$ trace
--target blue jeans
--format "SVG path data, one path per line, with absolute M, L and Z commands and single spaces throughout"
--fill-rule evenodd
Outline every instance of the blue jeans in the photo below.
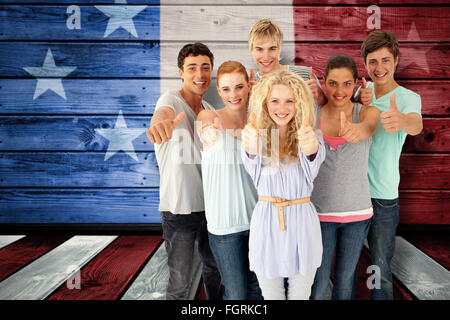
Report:
M 391 271 L 391 261 L 394 253 L 395 245 L 396 228 L 399 222 L 399 205 L 398 198 L 393 200 L 376 199 L 372 199 L 372 203 L 374 211 L 374 215 L 372 219 L 372 223 L 367 238 L 373 265 L 377 265 L 380 269 L 381 280 L 380 283 L 380 289 L 371 289 L 371 299 L 376 300 L 393 300 L 392 274 Z
M 222 283 L 225 287 L 224 300 L 262 300 L 263 298 L 255 273 L 249 270 L 248 248 L 249 236 L 249 230 L 225 235 L 215 235 L 208 232 L 210 246 L 218 266 L 222 281 Z
M 334 268 L 334 276 L 335 280 L 333 285 L 332 296 L 332 300 L 348 300 L 354 298 L 354 285 L 358 262 L 363 245 L 370 227 L 371 219 L 347 223 L 321 222 L 323 249 L 322 263 L 317 271 L 312 289 L 311 296 L 312 300 L 324 300 L 328 288 L 333 261 L 334 252 L 336 247 L 336 254 Z
M 195 241 L 198 241 L 198 249 L 202 263 L 202 277 L 206 296 L 208 300 L 221 300 L 220 294 L 221 288 L 220 275 L 212 253 L 209 246 L 205 214 L 204 212 L 193 212 L 190 214 L 173 214 L 170 212 L 162 212 L 162 222 L 163 236 L 168 258 L 169 278 L 166 295 L 166 300 L 183 300 L 187 299 L 188 289 L 192 280 L 192 272 Z

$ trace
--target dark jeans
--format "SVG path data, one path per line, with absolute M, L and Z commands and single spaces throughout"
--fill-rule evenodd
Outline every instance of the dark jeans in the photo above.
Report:
M 374 214 L 372 218 L 372 223 L 367 238 L 372 261 L 372 265 L 377 265 L 380 269 L 381 280 L 380 283 L 380 289 L 371 289 L 371 299 L 376 300 L 393 300 L 393 289 L 392 284 L 391 261 L 394 254 L 395 244 L 396 228 L 399 222 L 399 205 L 398 198 L 392 200 L 372 199 Z
M 194 252 L 194 244 L 197 239 L 199 253 L 203 264 L 202 275 L 207 300 L 220 300 L 221 284 L 220 275 L 212 253 L 209 246 L 205 215 L 205 212 L 194 212 L 190 214 L 177 215 L 169 212 L 162 212 L 162 219 L 163 237 L 165 244 L 168 257 L 169 275 L 169 280 L 166 295 L 166 300 L 181 300 L 186 299 L 187 291 L 192 280 L 192 268 Z
M 225 287 L 224 300 L 263 300 L 261 290 L 255 273 L 249 270 L 248 246 L 249 238 L 249 230 L 230 234 L 222 235 L 216 235 L 209 233 L 209 242 L 221 275 L 222 283 Z
M 322 232 L 323 250 L 322 264 L 317 270 L 311 294 L 311 300 L 324 300 L 329 283 L 335 249 L 336 253 L 334 267 L 334 276 L 335 280 L 333 285 L 332 296 L 332 300 L 347 300 L 354 299 L 355 289 L 354 285 L 358 262 L 362 249 L 365 240 L 371 223 L 371 219 L 365 219 L 367 220 L 346 223 L 324 222 L 320 223 Z

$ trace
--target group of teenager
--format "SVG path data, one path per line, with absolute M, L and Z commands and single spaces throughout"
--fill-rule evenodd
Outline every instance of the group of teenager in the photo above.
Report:
M 399 181 L 399 158 L 406 134 L 415 135 L 422 131 L 421 100 L 419 95 L 397 84 L 394 75 L 399 59 L 399 44 L 390 31 L 372 31 L 362 44 L 361 53 L 370 81 L 363 79 L 357 91 L 358 75 L 354 60 L 346 54 L 336 54 L 329 59 L 323 72 L 324 90 L 310 67 L 279 64 L 283 35 L 277 24 L 271 19 L 262 19 L 254 24 L 249 33 L 249 49 L 259 71 L 248 73 L 245 67 L 237 61 L 226 61 L 217 69 L 217 90 L 225 106 L 218 110 L 202 99 L 211 82 L 214 58 L 208 47 L 200 43 L 186 44 L 178 54 L 178 68 L 183 84 L 181 90 L 170 90 L 159 97 L 147 136 L 153 142 L 160 173 L 160 205 L 163 234 L 168 257 L 169 277 L 166 299 L 185 299 L 191 280 L 194 252 L 197 245 L 202 264 L 202 275 L 206 297 L 213 300 L 222 298 L 235 300 L 284 299 L 324 299 L 327 295 L 331 271 L 334 265 L 332 299 L 354 299 L 358 263 L 363 244 L 367 240 L 373 265 L 379 266 L 381 287 L 370 290 L 372 299 L 393 299 L 392 278 L 390 267 L 395 245 L 395 234 L 399 219 L 398 187 Z M 195 162 L 179 161 L 187 139 Z

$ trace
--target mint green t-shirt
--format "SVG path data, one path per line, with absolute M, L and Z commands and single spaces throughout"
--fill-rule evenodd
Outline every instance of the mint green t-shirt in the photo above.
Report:
M 373 198 L 390 200 L 398 198 L 398 188 L 400 180 L 399 165 L 399 160 L 403 145 L 405 141 L 407 133 L 402 130 L 395 133 L 389 133 L 385 131 L 381 123 L 381 117 L 376 131 L 372 138 L 372 142 L 370 150 L 368 169 L 371 197 Z M 390 95 L 396 93 L 396 104 L 399 111 L 405 114 L 414 112 L 415 113 L 421 114 L 421 97 L 416 93 L 401 86 L 398 87 L 376 100 L 374 89 L 373 92 L 373 100 L 371 105 L 376 106 L 380 112 L 388 111 L 390 103 Z M 368 81 L 367 87 L 373 89 L 373 83 Z

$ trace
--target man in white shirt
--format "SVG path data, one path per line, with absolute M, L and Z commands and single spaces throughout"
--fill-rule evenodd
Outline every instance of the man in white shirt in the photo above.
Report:
M 162 213 L 162 221 L 163 235 L 168 256 L 169 273 L 169 281 L 166 294 L 166 299 L 186 299 L 187 291 L 191 282 L 192 266 L 193 260 L 195 239 L 198 243 L 198 248 L 203 264 L 202 275 L 207 299 L 214 300 L 220 299 L 220 275 L 215 261 L 209 246 L 206 224 L 200 161 L 201 142 L 195 138 L 194 123 L 199 112 L 205 109 L 213 109 L 203 98 L 211 82 L 213 63 L 213 55 L 206 45 L 199 43 L 185 45 L 180 51 L 178 57 L 179 73 L 184 85 L 181 90 L 170 90 L 166 92 L 158 99 L 147 135 L 151 142 L 155 144 L 155 151 L 160 173 L 160 200 L 159 209 Z

